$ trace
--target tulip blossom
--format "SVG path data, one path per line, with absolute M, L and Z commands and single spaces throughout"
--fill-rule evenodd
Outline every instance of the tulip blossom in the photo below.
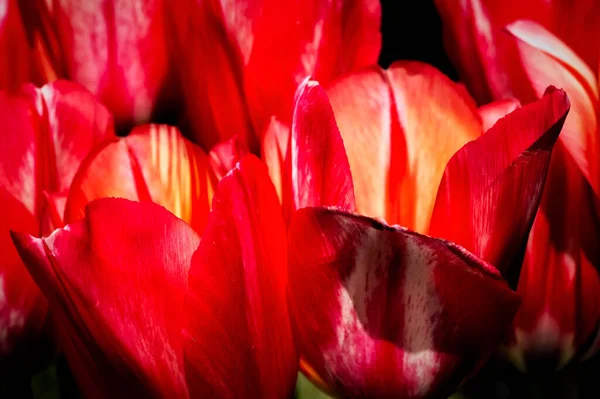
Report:
M 25 350 L 37 338 L 45 322 L 47 305 L 45 300 L 22 264 L 9 237 L 9 228 L 38 236 L 51 232 L 55 225 L 60 226 L 64 196 L 81 161 L 93 147 L 108 138 L 114 136 L 111 116 L 104 107 L 95 100 L 91 94 L 77 84 L 65 81 L 57 81 L 38 89 L 31 85 L 25 85 L 17 92 L 0 91 L 0 118 L 3 129 L 3 144 L 0 148 L 0 201 L 2 205 L 0 216 L 0 356 L 4 358 L 21 349 Z M 27 362 L 27 357 L 21 357 L 18 362 Z
M 133 202 L 124 199 L 104 198 L 86 205 L 84 218 L 57 231 L 46 238 L 36 238 L 25 233 L 13 233 L 14 242 L 31 275 L 45 295 L 60 327 L 59 338 L 77 382 L 85 397 L 190 397 L 194 398 L 215 397 L 285 398 L 293 392 L 297 363 L 286 303 L 286 233 L 277 197 L 264 165 L 253 156 L 247 156 L 221 181 L 202 238 L 187 224 L 160 206 L 149 202 Z
M 330 105 L 326 93 L 315 82 L 307 81 L 298 89 L 282 196 L 286 207 L 298 210 L 291 217 L 289 236 L 290 301 L 295 322 L 301 369 L 310 379 L 325 390 L 347 397 L 441 397 L 449 394 L 492 353 L 515 314 L 519 301 L 500 275 L 510 276 L 522 261 L 522 252 L 541 196 L 552 150 L 571 105 L 564 91 L 549 87 L 543 99 L 510 112 L 482 135 L 482 123 L 515 105 L 500 102 L 478 111 L 464 90 L 428 65 L 399 62 L 386 71 L 371 67 L 337 81 L 329 90 Z M 455 241 L 432 238 L 389 223 L 398 223 L 427 234 Z M 378 219 L 346 213 L 352 210 Z
M 598 349 L 593 337 L 598 337 L 600 321 L 599 279 L 600 253 L 597 244 L 600 234 L 598 211 L 598 200 L 600 193 L 600 166 L 597 115 L 599 103 L 598 70 L 599 46 L 588 39 L 598 37 L 600 27 L 596 22 L 600 13 L 600 4 L 594 1 L 572 2 L 515 2 L 509 6 L 503 1 L 472 1 L 460 3 L 438 0 L 438 5 L 449 40 L 448 49 L 466 83 L 480 101 L 513 96 L 524 102 L 541 96 L 546 85 L 552 84 L 565 88 L 573 105 L 553 156 L 545 191 L 529 240 L 518 290 L 525 301 L 515 320 L 512 334 L 506 345 L 508 354 L 520 369 L 529 370 L 546 362 L 546 368 L 561 368 L 571 361 L 591 355 Z

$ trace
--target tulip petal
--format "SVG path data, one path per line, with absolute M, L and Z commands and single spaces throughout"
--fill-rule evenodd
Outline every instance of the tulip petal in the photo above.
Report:
M 21 17 L 17 0 L 9 0 L 2 2 L 0 10 L 0 89 L 17 90 L 22 84 L 32 80 L 33 75 L 32 66 L 32 56 L 30 47 Z
M 456 153 L 448 163 L 439 189 L 431 222 L 430 234 L 451 240 L 465 247 L 481 258 L 493 264 L 504 274 L 512 264 L 521 265 L 520 256 L 537 210 L 541 196 L 553 146 L 560 132 L 570 107 L 569 99 L 564 91 L 550 87 L 542 99 L 516 110 L 500 120 L 486 133 L 478 139 L 467 144 Z
M 172 27 L 175 64 L 178 68 L 186 107 L 186 117 L 189 122 L 194 140 L 207 151 L 218 143 L 237 135 L 244 144 L 252 151 L 256 151 L 258 147 L 255 136 L 255 129 L 251 121 L 243 91 L 242 76 L 243 66 L 240 62 L 240 55 L 228 41 L 227 33 L 221 24 L 217 2 L 199 2 L 195 0 L 178 1 L 177 7 L 168 7 L 169 23 Z M 236 26 L 240 32 L 247 32 L 243 22 Z M 235 5 L 243 3 L 237 2 L 230 2 Z
M 68 77 L 86 87 L 106 105 L 114 116 L 117 126 L 121 129 L 127 129 L 134 124 L 147 122 L 152 114 L 159 99 L 168 89 L 168 60 L 165 25 L 163 19 L 166 3 L 159 0 L 152 0 L 135 3 L 125 0 L 91 0 L 84 3 L 74 0 L 66 0 L 52 3 L 52 27 L 57 34 L 57 38 L 61 46 Z
M 36 235 L 39 228 L 36 220 L 26 207 L 0 186 L 0 188 L 0 219 L 0 357 L 2 361 L 0 368 L 1 372 L 14 371 L 16 364 L 35 362 L 36 353 L 31 353 L 32 356 L 23 356 L 23 351 L 30 350 L 37 347 L 31 344 L 36 341 L 40 334 L 46 318 L 47 303 L 20 260 L 17 252 L 10 238 L 9 229 L 16 229 Z M 14 355 L 7 362 L 3 361 L 10 355 Z
M 597 136 L 598 123 L 596 113 L 598 105 L 598 88 L 592 73 L 587 68 L 581 69 L 583 62 L 577 60 L 560 40 L 541 27 L 529 22 L 520 21 L 507 26 L 507 30 L 514 36 L 514 40 L 520 52 L 522 65 L 529 78 L 529 82 L 537 96 L 541 96 L 547 85 L 557 85 L 566 91 L 572 104 L 572 108 L 561 135 L 561 140 L 570 152 L 572 157 L 588 180 L 598 197 L 600 193 L 600 141 Z M 555 50 L 548 54 L 548 49 Z
M 283 2 L 275 0 L 263 2 L 260 18 L 256 18 L 252 26 L 254 36 L 251 53 L 245 64 L 244 75 L 244 87 L 255 126 L 266 126 L 272 114 L 285 123 L 291 120 L 294 103 L 294 93 L 306 76 L 312 76 L 316 80 L 325 85 L 341 74 L 366 65 L 376 64 L 381 44 L 380 23 L 381 10 L 379 2 L 372 0 L 360 0 L 346 1 L 339 3 L 319 0 Z M 236 30 L 236 25 L 229 28 Z
M 597 68 L 599 52 L 598 46 L 589 44 L 589 38 L 596 38 L 600 33 L 600 27 L 596 22 L 600 13 L 600 3 L 594 0 L 571 1 L 555 0 L 529 0 L 525 2 L 518 0 L 470 0 L 457 2 L 452 0 L 435 0 L 443 22 L 446 48 L 462 76 L 479 101 L 484 103 L 496 98 L 505 98 L 516 94 L 514 90 L 519 91 L 519 79 L 523 78 L 520 64 L 515 56 L 514 48 L 502 30 L 508 24 L 525 19 L 534 21 L 552 32 L 574 50 L 593 71 Z M 559 46 L 552 45 L 551 50 L 560 50 Z M 546 83 L 559 85 L 557 81 Z
M 336 206 L 346 210 L 352 211 L 356 209 L 352 177 L 342 138 L 336 125 L 333 113 L 324 89 L 317 82 L 307 79 L 297 90 L 290 145 L 290 169 L 288 173 L 291 184 L 292 210 L 312 206 Z M 291 215 L 286 215 L 287 220 Z
M 47 238 L 41 239 L 21 233 L 13 233 L 13 240 L 23 260 L 35 281 L 48 299 L 52 310 L 59 321 L 59 338 L 71 368 L 85 397 L 187 397 L 183 366 L 183 348 L 180 330 L 183 320 L 183 308 L 188 272 L 193 254 L 199 244 L 199 237 L 189 226 L 161 207 L 150 203 L 136 203 L 120 199 L 102 199 L 88 205 L 84 220 L 57 231 Z
M 510 99 L 500 100 L 492 102 L 482 106 L 478 108 L 482 121 L 482 128 L 484 132 L 488 131 L 498 120 L 510 113 L 516 109 L 521 107 L 520 102 L 516 99 Z
M 289 289 L 297 346 L 302 359 L 301 366 L 309 378 L 324 381 L 330 390 L 343 397 L 406 398 L 445 397 L 490 354 L 517 310 L 519 300 L 492 266 L 480 261 L 458 245 L 418 234 L 402 228 L 382 224 L 372 219 L 323 208 L 306 208 L 295 212 L 289 231 Z
M 114 137 L 113 122 L 110 112 L 95 99 L 93 95 L 79 85 L 65 80 L 59 80 L 46 85 L 37 91 L 38 95 L 37 107 L 40 115 L 47 119 L 50 140 L 47 144 L 54 154 L 54 161 L 56 165 L 54 169 L 55 175 L 50 177 L 50 190 L 59 192 L 68 190 L 74 176 L 82 161 L 95 146 L 108 138 Z
M 286 296 L 287 274 L 286 232 L 276 194 L 265 167 L 255 156 L 248 155 L 220 182 L 206 229 L 189 273 L 189 290 L 186 299 L 187 322 L 184 331 L 187 379 L 191 397 L 252 398 L 280 398 L 291 397 L 296 379 L 297 361 L 288 314 Z
M 341 79 L 329 89 L 328 93 L 347 153 L 354 182 L 357 207 L 360 213 L 375 217 L 382 217 L 390 223 L 397 223 L 419 231 L 426 231 L 434 204 L 436 191 L 442 176 L 443 169 L 450 158 L 462 145 L 481 135 L 481 122 L 474 103 L 461 88 L 431 66 L 416 62 L 396 62 L 386 72 L 375 68 L 367 69 Z
M 129 136 L 106 144 L 87 159 L 78 172 L 70 190 L 65 212 L 65 219 L 68 224 L 82 217 L 86 204 L 97 198 L 110 197 L 120 197 L 140 201 L 151 201 L 164 206 L 170 211 L 190 224 L 198 233 L 203 230 L 210 207 L 210 202 L 215 182 L 210 170 L 208 157 L 201 149 L 182 137 L 176 128 L 163 125 L 144 125 L 134 129 Z
M 36 235 L 49 233 L 51 229 L 48 225 L 44 192 L 62 192 L 67 189 L 81 161 L 91 149 L 113 133 L 109 114 L 90 94 L 81 87 L 67 81 L 57 81 L 38 89 L 30 85 L 25 85 L 18 91 L 0 91 L 0 125 L 4 128 L 3 142 L 0 148 L 0 198 L 2 213 L 0 217 L 0 263 L 0 276 L 5 286 L 1 289 L 0 302 L 0 336 L 4 336 L 0 356 L 3 361 L 17 343 L 22 343 L 25 348 L 32 351 L 32 356 L 20 358 L 32 360 L 26 363 L 34 363 L 39 356 L 35 349 L 40 341 L 39 333 L 46 318 L 46 301 L 27 273 L 15 252 L 8 233 L 12 229 Z
M 597 294 L 600 290 L 600 279 L 597 268 L 600 263 L 600 251 L 596 241 L 600 234 L 600 221 L 595 209 L 596 198 L 591 188 L 573 161 L 565 147 L 558 143 L 554 151 L 542 201 L 530 234 L 517 292 L 522 295 L 523 305 L 515 317 L 513 331 L 507 345 L 508 354 L 523 371 L 554 371 L 563 367 L 573 360 L 597 349 L 589 346 L 600 325 L 600 300 Z

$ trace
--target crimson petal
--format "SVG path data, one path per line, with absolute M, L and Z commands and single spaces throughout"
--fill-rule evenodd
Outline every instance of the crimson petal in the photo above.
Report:
M 386 398 L 391 397 L 413 398 L 444 397 L 486 358 L 498 343 L 518 308 L 519 300 L 492 266 L 481 261 L 456 244 L 418 234 L 402 228 L 384 225 L 372 219 L 323 208 L 306 208 L 295 212 L 289 231 L 289 285 L 290 299 L 302 369 L 311 378 L 344 397 Z
M 247 398 L 290 398 L 296 380 L 297 362 L 288 315 L 286 297 L 286 233 L 277 196 L 265 166 L 254 156 L 248 155 L 221 181 L 213 201 L 213 209 L 189 273 L 189 289 L 186 301 L 187 322 L 184 331 L 186 363 L 186 374 L 191 397 Z
M 180 330 L 183 320 L 183 307 L 188 272 L 193 254 L 199 243 L 199 237 L 190 227 L 160 206 L 150 203 L 137 203 L 122 199 L 102 199 L 89 204 L 83 220 L 59 230 L 47 238 L 35 238 L 25 233 L 12 233 L 13 241 L 32 276 L 47 298 L 57 321 L 59 338 L 71 369 L 84 395 L 95 398 L 118 397 L 188 397 L 183 368 L 183 346 Z
M 306 79 L 298 89 L 293 119 L 289 154 L 290 162 L 288 176 L 291 182 L 291 210 L 312 206 L 337 206 L 343 209 L 353 211 L 356 207 L 352 177 L 342 138 L 336 124 L 331 106 L 324 89 L 316 82 Z
M 500 120 L 486 133 L 478 139 L 467 144 L 456 153 L 448 163 L 438 191 L 430 228 L 430 235 L 451 240 L 465 247 L 481 258 L 495 265 L 504 274 L 513 263 L 520 265 L 521 261 L 516 257 L 522 254 L 541 196 L 553 146 L 560 132 L 570 107 L 565 91 L 549 88 L 542 99 L 516 110 Z

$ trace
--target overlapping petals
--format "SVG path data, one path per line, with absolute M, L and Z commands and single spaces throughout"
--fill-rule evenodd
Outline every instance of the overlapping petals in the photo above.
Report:
M 541 100 L 510 112 L 482 136 L 480 114 L 464 91 L 431 68 L 420 64 L 396 65 L 386 72 L 368 69 L 338 81 L 329 92 L 338 103 L 331 108 L 318 85 L 308 82 L 298 90 L 291 139 L 291 184 L 296 206 L 336 206 L 352 210 L 346 201 L 349 195 L 338 197 L 337 204 L 321 193 L 334 186 L 340 193 L 355 191 L 357 211 L 363 214 L 362 203 L 371 211 L 369 198 L 383 204 L 380 209 L 393 209 L 394 191 L 404 188 L 415 213 L 421 195 L 432 202 L 420 231 L 456 240 L 474 251 L 474 255 L 454 243 L 425 236 L 369 218 L 345 213 L 339 209 L 302 208 L 293 215 L 289 233 L 290 294 L 301 368 L 310 379 L 330 392 L 349 397 L 438 397 L 449 393 L 494 350 L 517 311 L 518 301 L 500 274 L 513 265 L 518 266 L 540 198 L 553 147 L 571 106 L 564 91 L 550 88 Z M 348 152 L 349 168 L 341 161 L 338 168 L 329 168 L 320 155 L 325 148 L 331 154 L 344 149 L 337 144 L 340 132 Z M 402 157 L 411 147 L 415 156 L 409 168 L 394 170 L 394 148 Z M 464 310 L 465 304 L 457 304 L 463 288 L 482 306 Z M 370 176 L 379 176 L 390 189 L 373 192 L 368 184 Z M 430 134 L 432 154 L 423 159 L 416 147 Z M 492 113 L 499 116 L 515 105 L 493 104 Z M 510 199 L 521 205 L 511 209 L 510 218 L 502 209 Z M 432 157 L 441 166 L 439 171 L 426 170 Z M 419 98 L 433 110 L 412 108 Z M 355 175 L 365 183 L 365 187 L 350 184 Z M 389 146 L 392 138 L 403 140 L 401 147 Z M 294 157 L 295 147 L 304 148 L 303 155 Z M 395 213 L 384 213 L 384 219 L 398 217 Z M 410 92 L 412 101 L 399 101 Z M 341 130 L 331 122 L 333 112 Z M 473 319 L 484 320 L 481 325 L 470 324 Z M 479 259 L 494 261 L 495 268 Z M 402 84 L 388 79 L 396 75 Z M 444 136 L 438 129 L 449 126 Z M 412 214 L 407 214 L 412 221 L 419 220 Z M 500 319 L 486 320 L 492 314 Z
M 512 265 L 519 270 L 522 260 L 523 245 L 526 241 L 541 198 L 552 151 L 570 108 L 570 103 L 564 91 L 549 87 L 542 99 L 514 111 L 501 119 L 481 137 L 467 144 L 456 153 L 448 163 L 439 187 L 430 225 L 429 233 L 437 237 L 443 237 L 464 246 L 481 258 L 493 263 L 504 275 Z M 512 213 L 518 217 L 508 217 Z
M 539 203 L 552 149 L 571 106 L 564 91 L 550 89 L 541 101 L 517 109 L 514 102 L 492 104 L 481 112 L 462 88 L 431 67 L 423 64 L 398 62 L 385 71 L 370 68 L 340 79 L 329 90 L 332 106 L 347 152 L 354 185 L 358 212 L 427 233 L 455 241 L 505 272 L 512 263 L 519 264 L 516 254 L 521 252 Z M 483 123 L 494 125 L 482 135 Z M 503 206 L 511 207 L 509 217 Z M 519 204 L 518 211 L 514 211 L 514 201 Z
M 599 46 L 588 38 L 598 36 L 598 17 L 600 10 L 598 2 L 516 2 L 508 7 L 506 2 L 488 1 L 471 1 L 459 4 L 447 1 L 437 1 L 449 39 L 457 44 L 448 48 L 462 76 L 479 100 L 515 96 L 522 102 L 528 102 L 542 95 L 548 84 L 564 88 L 573 104 L 557 146 L 558 154 L 553 155 L 548 182 L 527 248 L 519 290 L 524 300 L 523 308 L 517 316 L 511 340 L 507 343 L 509 355 L 522 370 L 536 369 L 543 365 L 549 369 L 561 368 L 574 359 L 581 359 L 590 350 L 599 322 L 596 290 L 600 261 L 590 243 L 599 239 L 597 205 L 600 192 L 598 124 L 597 117 L 599 92 L 597 78 Z
M 127 137 L 117 139 L 98 148 L 83 163 L 70 189 L 65 211 L 65 221 L 70 223 L 82 217 L 86 204 L 98 198 L 109 197 L 119 197 L 139 201 L 151 201 L 163 206 L 187 222 L 197 231 L 201 233 L 205 225 L 217 179 L 212 170 L 208 157 L 201 148 L 184 139 L 176 128 L 163 125 L 144 125 L 133 130 Z M 225 148 L 222 153 L 229 153 Z
M 18 92 L 0 91 L 0 121 L 3 131 L 3 144 L 0 148 L 0 196 L 3 211 L 0 217 L 0 279 L 1 283 L 0 326 L 2 333 L 1 354 L 6 357 L 22 339 L 31 339 L 36 337 L 44 323 L 46 303 L 19 260 L 9 236 L 9 228 L 37 235 L 51 232 L 50 219 L 55 226 L 62 226 L 62 216 L 54 214 L 53 209 L 59 206 L 53 199 L 64 195 L 81 161 L 93 147 L 113 135 L 112 118 L 105 108 L 97 102 L 89 92 L 72 82 L 57 81 L 37 89 L 31 85 L 25 85 Z
M 596 21 L 600 11 L 600 4 L 592 0 L 576 2 L 559 0 L 545 1 L 536 0 L 524 2 L 516 0 L 503 1 L 495 0 L 472 0 L 461 2 L 449 0 L 435 0 L 443 22 L 446 45 L 449 55 L 477 100 L 482 104 L 495 99 L 513 97 L 527 87 L 527 80 L 520 65 L 520 58 L 514 44 L 503 30 L 506 25 L 519 20 L 532 20 L 556 35 L 578 54 L 589 68 L 597 69 L 600 46 L 589 42 L 589 37 L 597 37 L 600 32 Z M 552 49 L 560 50 L 559 46 Z M 557 85 L 556 81 L 551 83 Z
M 12 233 L 13 240 L 30 273 L 48 300 L 56 322 L 60 342 L 79 386 L 86 397 L 117 397 L 130 396 L 153 397 L 288 397 L 294 387 L 297 363 L 286 299 L 287 272 L 286 232 L 278 199 L 264 164 L 252 156 L 247 156 L 220 182 L 206 229 L 201 238 L 190 226 L 157 204 L 116 198 L 103 198 L 87 204 L 83 219 L 56 231 L 48 238 L 36 238 L 25 233 Z

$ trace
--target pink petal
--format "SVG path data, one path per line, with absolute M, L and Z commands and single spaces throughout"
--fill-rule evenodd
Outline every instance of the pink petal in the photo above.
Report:
M 492 266 L 481 261 L 455 244 L 421 235 L 399 227 L 388 226 L 371 219 L 322 208 L 306 208 L 295 213 L 289 232 L 289 261 L 290 301 L 295 322 L 296 340 L 304 373 L 313 379 L 320 380 L 341 397 L 404 398 L 445 397 L 492 352 L 518 308 L 519 300 Z
M 186 363 L 186 375 L 192 397 L 251 398 L 280 398 L 291 397 L 296 380 L 297 362 L 288 313 L 286 296 L 287 276 L 286 233 L 278 200 L 265 166 L 254 156 L 248 155 L 221 181 L 213 202 L 213 209 L 189 274 L 189 289 L 186 301 L 187 320 L 184 332 Z

